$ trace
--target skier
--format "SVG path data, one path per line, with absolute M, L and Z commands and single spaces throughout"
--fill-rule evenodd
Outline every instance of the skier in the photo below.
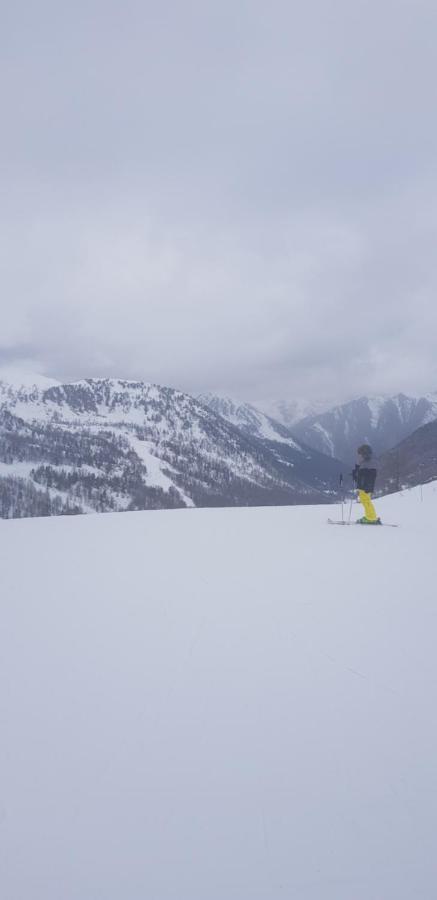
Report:
M 358 490 L 359 499 L 364 508 L 364 516 L 357 520 L 358 524 L 374 525 L 378 525 L 382 524 L 380 519 L 377 515 L 371 499 L 375 484 L 377 473 L 377 468 L 373 458 L 373 452 L 371 447 L 367 444 L 362 444 L 357 451 L 357 462 L 352 473 L 353 480 Z

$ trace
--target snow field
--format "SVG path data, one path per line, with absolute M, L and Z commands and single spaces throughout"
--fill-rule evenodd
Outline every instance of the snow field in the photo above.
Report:
M 0 632 L 1 795 L 0 806 L 0 894 L 8 900 L 337 900 L 431 900 L 436 882 L 437 777 L 435 528 L 437 485 L 419 489 L 376 501 L 382 518 L 402 525 L 397 529 L 327 527 L 326 516 L 338 517 L 338 507 L 308 507 L 188 510 L 0 521 L 1 609 Z

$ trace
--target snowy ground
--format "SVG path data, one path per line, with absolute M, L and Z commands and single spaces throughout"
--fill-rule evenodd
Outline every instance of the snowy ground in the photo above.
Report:
M 399 529 L 327 527 L 324 507 L 165 511 L 66 518 L 0 521 L 1 606 L 0 637 L 0 895 L 7 900 L 328 900 L 430 900 L 436 895 L 437 771 L 436 535 L 437 485 L 423 489 L 377 501 L 384 519 L 402 523 Z

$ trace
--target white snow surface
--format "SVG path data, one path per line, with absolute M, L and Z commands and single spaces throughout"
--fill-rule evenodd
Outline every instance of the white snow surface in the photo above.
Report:
M 435 895 L 437 810 L 437 686 L 435 558 L 437 482 L 418 489 L 376 501 L 383 519 L 401 524 L 399 528 L 329 527 L 326 516 L 338 517 L 338 507 L 304 507 L 183 510 L 0 521 L 1 606 L 0 645 L 1 770 L 2 774 L 0 886 L 4 900 L 383 900 L 429 900 Z
M 14 366 L 0 366 L 0 381 L 9 386 L 14 386 L 15 390 L 36 388 L 42 391 L 55 386 L 60 385 L 58 381 L 36 372 L 30 371 L 28 369 Z

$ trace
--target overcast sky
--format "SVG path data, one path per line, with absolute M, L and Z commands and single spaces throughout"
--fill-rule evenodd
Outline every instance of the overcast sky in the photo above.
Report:
M 150 380 L 191 391 L 220 390 L 245 399 L 346 398 L 358 393 L 437 390 L 437 5 L 435 0 L 197 0 L 34 2 L 4 3 L 0 15 L 1 77 L 0 263 L 1 271 L 0 364 L 25 364 L 62 380 L 108 375 Z

